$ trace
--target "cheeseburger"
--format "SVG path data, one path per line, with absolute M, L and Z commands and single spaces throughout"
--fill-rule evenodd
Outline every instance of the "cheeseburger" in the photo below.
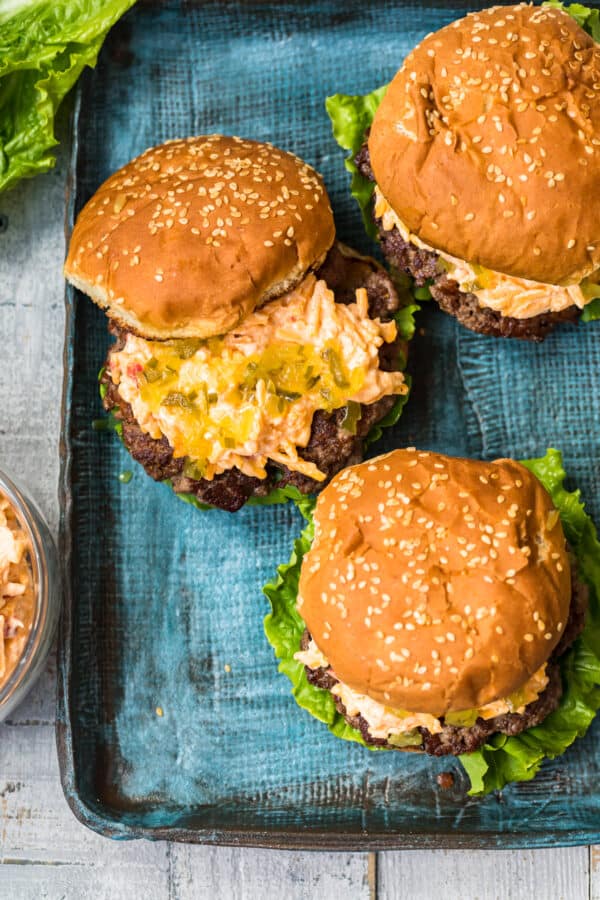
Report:
M 217 135 L 172 141 L 149 150 L 110 177 L 81 211 L 72 236 L 65 268 L 66 277 L 107 312 L 114 338 L 100 381 L 105 408 L 118 420 L 124 444 L 152 478 L 170 482 L 175 491 L 198 503 L 235 511 L 251 498 L 273 498 L 273 490 L 294 488 L 301 493 L 317 491 L 341 466 L 361 459 L 363 442 L 377 421 L 390 418 L 408 389 L 400 368 L 403 351 L 394 316 L 399 311 L 400 299 L 384 269 L 337 242 L 331 208 L 321 176 L 301 160 L 268 144 Z
M 316 501 L 303 557 L 299 549 L 290 566 L 281 568 L 279 582 L 266 588 L 274 609 L 266 625 L 268 637 L 286 659 L 284 671 L 291 673 L 294 664 L 303 666 L 302 680 L 332 696 L 337 712 L 352 730 L 343 734 L 375 747 L 417 750 L 438 756 L 473 752 L 494 735 L 515 735 L 542 722 L 558 705 L 563 691 L 559 662 L 584 626 L 588 589 L 579 581 L 576 564 L 567 547 L 559 513 L 541 482 L 523 465 L 508 458 L 486 463 L 404 448 L 337 473 Z M 293 593 L 296 608 L 284 610 L 280 604 L 287 591 Z M 306 692 L 297 680 L 295 694 L 307 709 Z M 290 632 L 297 635 L 296 647 L 288 647 Z M 302 620 L 293 633 L 291 622 Z
M 559 9 L 524 5 L 496 7 L 469 15 L 428 36 L 412 51 L 391 83 L 375 115 L 368 138 L 356 160 L 361 173 L 375 182 L 373 211 L 384 255 L 392 266 L 411 274 L 419 286 L 427 285 L 440 307 L 471 329 L 481 333 L 540 341 L 558 322 L 575 321 L 600 292 L 600 47 L 567 13 Z

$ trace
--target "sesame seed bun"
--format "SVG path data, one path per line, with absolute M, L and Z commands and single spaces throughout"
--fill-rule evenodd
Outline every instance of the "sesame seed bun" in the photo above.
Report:
M 111 176 L 83 208 L 74 229 L 64 270 L 69 281 L 92 298 L 122 327 L 149 339 L 204 338 L 229 331 L 258 306 L 292 289 L 310 269 L 318 266 L 333 243 L 335 232 L 329 199 L 320 175 L 297 157 L 267 144 L 217 135 L 168 142 L 145 152 Z
M 368 144 L 374 176 L 386 200 L 411 232 L 432 248 L 502 273 L 550 284 L 575 283 L 600 266 L 600 51 L 600 47 L 566 13 L 558 9 L 525 5 L 494 8 L 471 14 L 426 37 L 408 57 L 391 84 L 375 116 Z
M 546 490 L 524 466 L 510 459 L 483 462 L 406 449 L 393 452 L 348 469 L 336 476 L 320 495 L 315 510 L 315 539 L 302 564 L 297 606 L 314 641 L 327 658 L 337 679 L 391 708 L 435 715 L 480 707 L 516 692 L 549 658 L 567 623 L 571 596 L 570 568 L 560 519 Z

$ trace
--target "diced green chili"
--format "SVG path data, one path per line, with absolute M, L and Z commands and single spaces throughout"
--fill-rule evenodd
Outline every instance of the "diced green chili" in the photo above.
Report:
M 173 391 L 167 394 L 162 400 L 160 405 L 167 407 L 179 407 L 185 409 L 192 409 L 193 405 L 192 401 L 187 396 L 181 392 Z
M 278 388 L 277 391 L 277 396 L 288 402 L 292 402 L 299 399 L 302 396 L 301 393 L 296 392 L 288 391 Z
M 357 434 L 357 424 L 361 417 L 362 413 L 362 409 L 360 403 L 350 400 L 346 406 L 346 411 L 342 423 L 342 427 L 351 434 Z
M 337 387 L 342 388 L 348 388 L 349 384 L 344 373 L 342 361 L 338 353 L 332 348 L 327 348 L 321 352 L 322 358 L 329 364 L 334 381 Z
M 183 473 L 185 476 L 194 480 L 200 480 L 204 478 L 204 467 L 200 461 L 187 458 L 184 460 Z
M 200 348 L 202 344 L 202 340 L 198 339 L 184 339 L 176 341 L 173 345 L 176 349 L 177 355 L 180 359 L 188 359 L 195 355 L 195 354 Z

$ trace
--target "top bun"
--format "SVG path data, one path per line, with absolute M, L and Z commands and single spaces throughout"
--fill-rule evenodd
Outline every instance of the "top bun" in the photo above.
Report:
M 570 569 L 561 522 L 544 487 L 523 465 L 509 459 L 489 463 L 409 450 L 399 450 L 342 471 L 319 496 L 315 511 L 315 538 L 302 564 L 297 607 L 314 641 L 327 658 L 337 678 L 355 690 L 395 709 L 436 715 L 477 708 L 514 693 L 548 660 L 567 622 L 571 596 Z
M 73 232 L 65 268 L 66 277 L 107 311 L 108 315 L 128 330 L 150 339 L 203 338 L 228 332 L 259 305 L 293 288 L 310 268 L 317 267 L 333 243 L 335 232 L 331 207 L 321 176 L 297 157 L 268 144 L 217 135 L 168 142 L 145 152 L 110 177 L 82 209 Z
M 425 243 L 448 254 L 508 275 L 554 284 L 576 283 L 600 265 L 600 47 L 565 12 L 553 8 L 522 5 L 497 7 L 468 15 L 424 39 L 409 56 L 392 82 L 376 114 L 369 139 L 371 165 L 382 194 L 408 229 Z

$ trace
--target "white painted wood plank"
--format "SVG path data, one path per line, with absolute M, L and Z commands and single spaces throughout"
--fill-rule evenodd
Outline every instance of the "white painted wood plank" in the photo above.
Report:
M 589 861 L 590 875 L 590 879 L 589 896 L 590 900 L 600 900 L 600 844 L 589 848 L 590 857 Z
M 0 896 L 27 900 L 40 897 L 55 898 L 128 900 L 139 897 L 158 900 L 169 897 L 169 864 L 167 843 L 151 844 L 147 842 L 113 842 L 99 836 L 80 825 L 67 807 L 59 782 L 53 726 L 26 725 L 2 726 L 0 744 Z
M 589 887 L 589 856 L 587 847 L 542 850 L 492 851 L 409 851 L 380 854 L 378 860 L 378 900 L 431 900 L 442 896 L 446 900 L 532 900 L 587 900 Z
M 0 466 L 5 467 L 32 492 L 53 528 L 58 522 L 57 486 L 59 429 L 62 382 L 62 355 L 64 339 L 64 283 L 62 275 L 64 252 L 63 226 L 66 155 L 63 151 L 58 169 L 40 179 L 27 182 L 0 198 L 0 212 L 8 216 L 8 229 L 0 238 L 0 332 L 5 343 L 14 348 L 14 356 L 5 355 L 0 371 L 1 416 L 0 421 Z
M 367 854 L 315 854 L 172 845 L 140 841 L 119 843 L 103 839 L 79 824 L 68 809 L 57 778 L 57 763 L 52 728 L 46 725 L 4 725 L 0 742 L 0 896 L 58 898 L 128 900 L 140 897 L 152 900 L 189 900 L 201 897 L 277 900 L 282 896 L 295 900 L 316 896 L 341 900 L 368 900 L 372 895 L 369 885 L 369 863 Z
M 65 245 L 64 235 L 65 191 L 69 148 L 64 121 L 61 129 L 63 138 L 56 169 L 41 178 L 24 182 L 12 191 L 0 197 L 0 213 L 8 217 L 8 228 L 0 237 L 0 334 L 9 345 L 15 347 L 16 365 L 3 364 L 0 369 L 0 467 L 22 482 L 36 499 L 52 529 L 56 531 L 59 514 L 57 495 L 59 460 L 58 456 L 63 365 L 64 323 L 64 282 L 61 271 Z M 44 673 L 27 699 L 12 715 L 11 722 L 54 723 L 56 662 L 53 653 Z M 0 725 L 0 741 L 5 739 Z
M 262 900 L 303 900 L 309 898 L 340 900 L 371 900 L 375 895 L 370 873 L 374 873 L 374 866 L 369 864 L 369 854 L 319 853 L 301 853 L 285 851 L 256 850 L 252 851 L 228 848 L 201 848 L 182 845 L 172 846 L 171 855 L 173 866 L 171 884 L 177 900 L 195 900 L 199 897 L 209 897 L 213 900 L 248 900 L 253 897 Z

